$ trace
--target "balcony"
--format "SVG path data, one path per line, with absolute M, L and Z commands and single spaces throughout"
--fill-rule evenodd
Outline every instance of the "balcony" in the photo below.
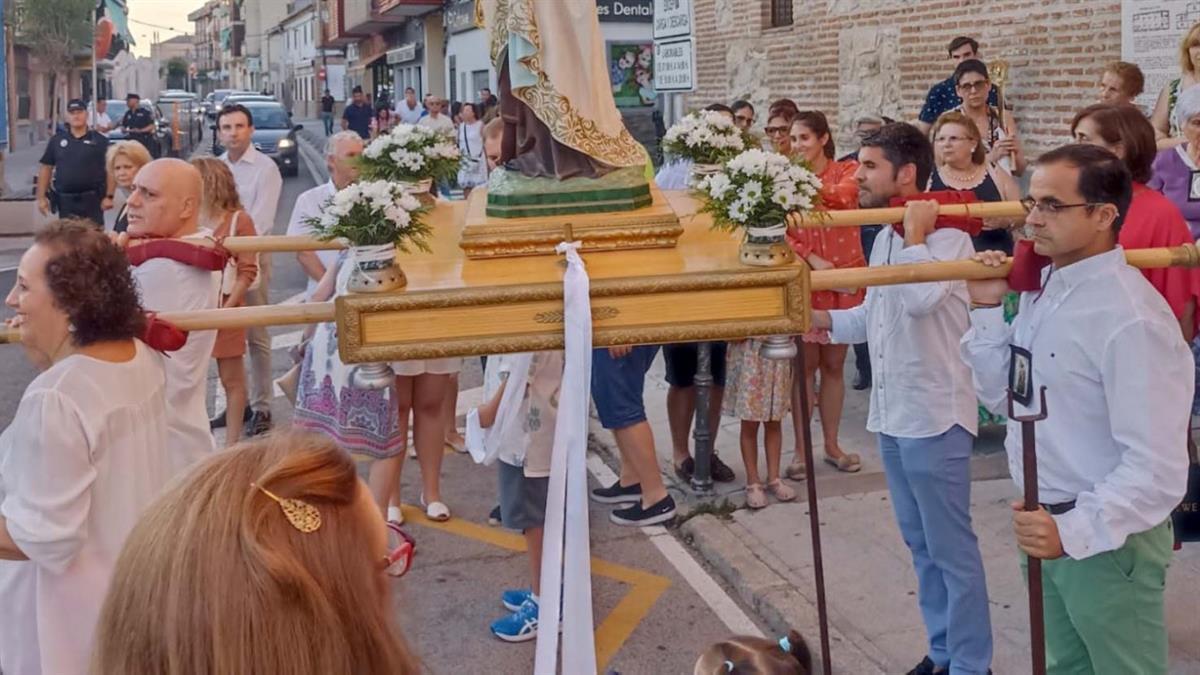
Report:
M 403 23 L 407 18 L 440 9 L 442 5 L 441 0 L 343 0 L 344 14 L 344 27 L 350 32 L 371 34 L 383 31 Z

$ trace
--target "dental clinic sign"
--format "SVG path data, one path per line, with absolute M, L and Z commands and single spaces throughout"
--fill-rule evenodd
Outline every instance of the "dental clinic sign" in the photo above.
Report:
M 653 19 L 654 13 L 654 0 L 597 0 L 597 14 L 600 22 L 650 23 Z

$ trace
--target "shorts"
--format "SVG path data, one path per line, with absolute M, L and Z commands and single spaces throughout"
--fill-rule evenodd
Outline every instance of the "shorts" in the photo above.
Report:
M 510 465 L 502 461 L 497 461 L 501 519 L 505 528 L 520 531 L 544 526 L 549 477 L 532 478 L 524 476 L 524 468 Z
M 608 348 L 594 349 L 591 378 L 592 394 L 601 424 L 606 429 L 622 429 L 646 421 L 643 392 L 646 374 L 659 350 L 659 345 L 642 345 L 633 347 L 631 352 L 623 358 L 615 359 L 611 357 Z
M 663 345 L 663 354 L 665 362 L 665 379 L 671 385 L 677 387 L 693 387 L 698 365 L 698 343 L 683 343 Z M 710 342 L 711 372 L 715 386 L 724 387 L 726 383 L 726 352 L 727 342 Z

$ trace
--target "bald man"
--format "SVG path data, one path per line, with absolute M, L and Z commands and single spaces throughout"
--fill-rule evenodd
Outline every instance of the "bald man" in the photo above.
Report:
M 210 232 L 198 226 L 202 192 L 202 180 L 197 168 L 179 159 L 164 158 L 149 162 L 138 171 L 127 203 L 128 235 L 132 237 L 204 239 Z M 205 401 L 207 375 L 217 331 L 191 332 L 184 347 L 170 355 L 166 362 L 168 408 L 170 413 L 169 452 L 173 472 L 179 473 L 215 450 L 214 440 L 210 430 Z M 220 273 L 198 268 L 167 258 L 151 258 L 134 267 L 133 275 L 140 288 L 143 305 L 149 312 L 173 312 L 218 308 Z

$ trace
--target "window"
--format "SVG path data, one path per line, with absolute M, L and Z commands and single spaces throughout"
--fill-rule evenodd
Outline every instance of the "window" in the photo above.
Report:
M 768 0 L 770 4 L 770 27 L 777 27 L 793 25 L 793 4 L 792 0 Z

